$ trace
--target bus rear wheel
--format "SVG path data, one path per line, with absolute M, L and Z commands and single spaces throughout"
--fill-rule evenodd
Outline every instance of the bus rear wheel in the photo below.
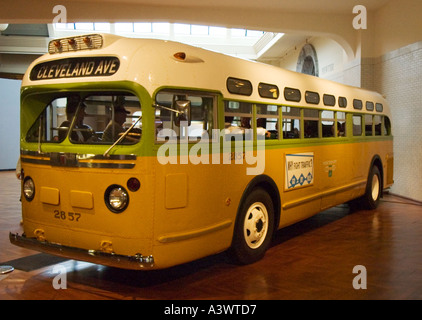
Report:
M 378 206 L 382 191 L 382 181 L 380 172 L 377 166 L 374 165 L 371 170 L 369 175 L 365 194 L 362 199 L 362 203 L 366 209 L 374 209 Z
M 231 256 L 236 264 L 250 264 L 259 260 L 263 257 L 271 242 L 274 229 L 274 210 L 272 200 L 266 191 L 260 188 L 256 188 L 246 198 L 240 208 L 235 227 L 231 250 Z

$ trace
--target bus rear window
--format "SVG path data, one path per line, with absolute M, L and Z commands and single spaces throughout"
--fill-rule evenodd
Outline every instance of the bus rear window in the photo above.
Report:
M 142 113 L 140 103 L 137 97 L 131 94 L 115 92 L 116 93 L 99 94 L 93 93 L 82 97 L 78 94 L 74 93 L 58 97 L 47 104 L 30 129 L 27 134 L 26 140 L 29 142 L 43 142 L 61 143 L 68 139 L 71 143 L 88 144 L 111 144 L 118 140 L 130 127 L 131 129 L 125 136 L 120 143 L 123 144 L 132 144 L 138 142 L 141 136 L 142 130 L 142 124 L 141 119 Z

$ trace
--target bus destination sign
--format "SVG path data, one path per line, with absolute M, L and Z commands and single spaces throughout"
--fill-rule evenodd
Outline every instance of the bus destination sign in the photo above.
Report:
M 117 72 L 120 66 L 120 62 L 118 58 L 109 56 L 103 57 L 87 57 L 69 58 L 45 62 L 37 64 L 31 71 L 30 75 L 30 79 L 34 81 L 37 80 L 46 80 L 68 78 L 84 77 L 103 76 L 112 76 Z

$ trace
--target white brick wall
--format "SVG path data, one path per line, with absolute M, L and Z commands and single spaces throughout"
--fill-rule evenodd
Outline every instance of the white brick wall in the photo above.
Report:
M 394 177 L 395 183 L 391 191 L 399 195 L 422 201 L 422 40 L 420 42 L 401 48 L 376 59 L 366 59 L 362 61 L 362 86 L 377 91 L 386 96 L 392 110 L 392 124 L 394 139 L 395 164 L 394 171 Z

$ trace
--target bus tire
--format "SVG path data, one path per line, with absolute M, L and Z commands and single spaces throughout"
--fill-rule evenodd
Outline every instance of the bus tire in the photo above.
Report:
M 240 207 L 235 226 L 232 244 L 230 251 L 231 257 L 236 264 L 244 265 L 253 263 L 261 259 L 265 254 L 271 242 L 274 230 L 274 207 L 271 199 L 268 193 L 263 188 L 256 188 L 249 193 Z
M 382 178 L 378 168 L 375 164 L 372 168 L 368 178 L 365 194 L 362 198 L 362 203 L 364 208 L 372 210 L 377 208 L 382 192 Z

